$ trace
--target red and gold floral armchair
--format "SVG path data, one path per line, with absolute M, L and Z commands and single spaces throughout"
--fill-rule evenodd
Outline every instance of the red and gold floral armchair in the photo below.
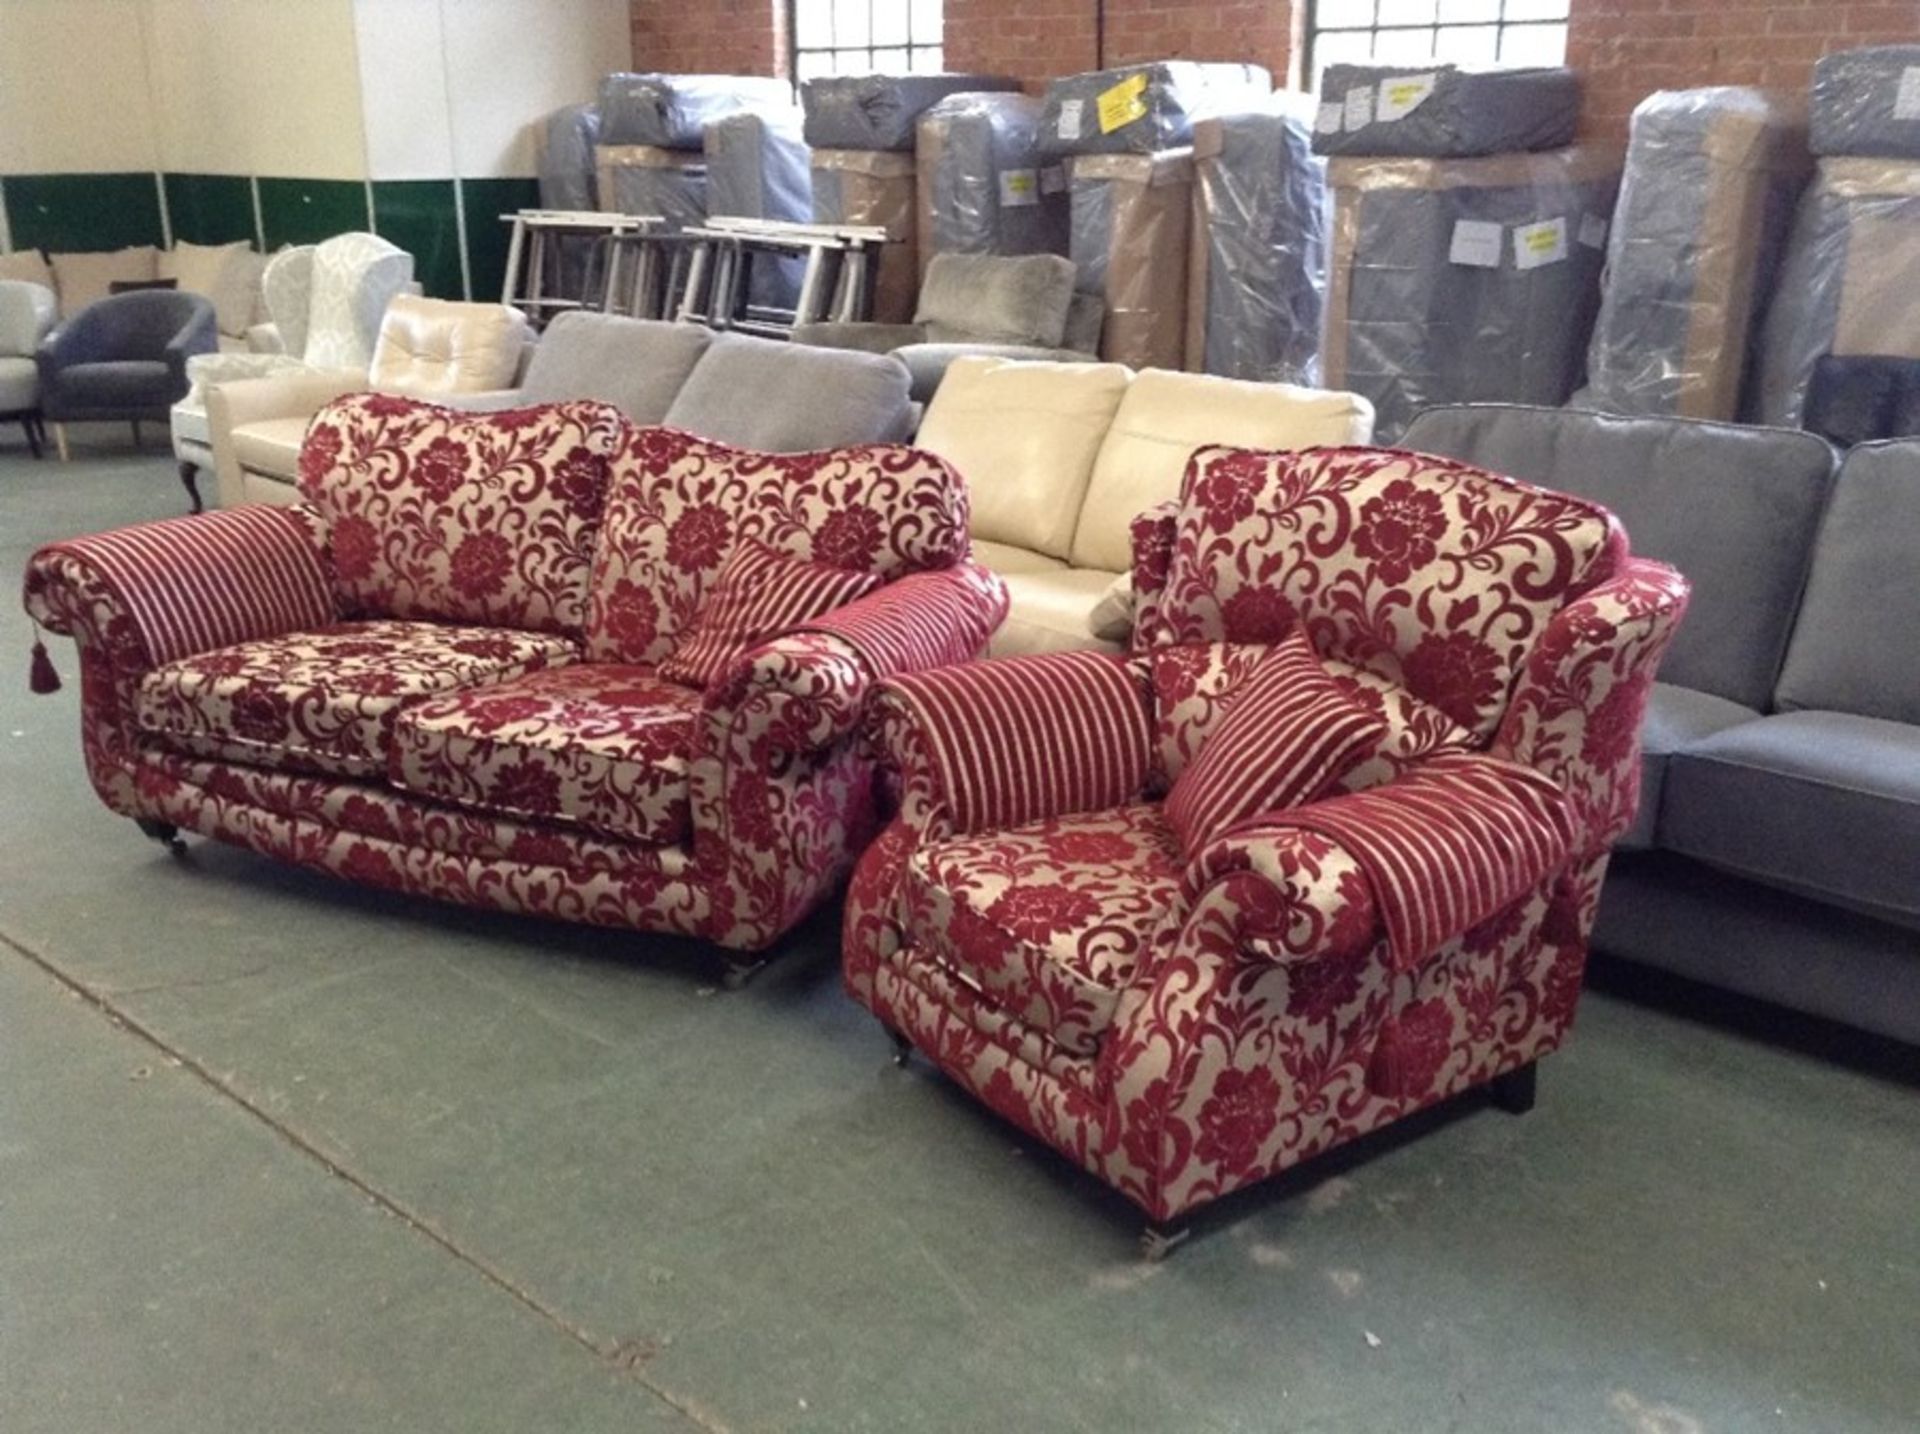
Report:
M 1178 501 L 1135 521 L 1138 628 L 1130 656 L 1071 653 L 977 663 L 882 683 L 875 734 L 901 784 L 900 811 L 856 869 L 844 926 L 844 982 L 908 1052 L 916 1047 L 989 1107 L 1129 1197 L 1149 1216 L 1148 1253 L 1164 1252 L 1178 1216 L 1470 1087 L 1488 1085 L 1510 1109 L 1532 1104 L 1534 1062 L 1560 1044 L 1572 1020 L 1607 853 L 1637 805 L 1638 725 L 1657 664 L 1685 608 L 1687 584 L 1666 566 L 1632 559 L 1612 517 L 1595 506 L 1440 459 L 1386 450 L 1324 449 L 1289 455 L 1215 448 L 1195 454 Z M 1299 770 L 1309 798 L 1263 810 L 1259 774 L 1233 763 L 1296 719 L 1252 706 L 1256 675 L 1285 660 L 1312 670 L 1263 689 L 1282 710 L 1314 684 L 1341 729 L 1339 765 Z M 1212 782 L 1224 824 L 1189 830 L 1179 794 L 1189 778 Z
M 176 848 L 183 829 L 378 886 L 500 910 L 708 938 L 739 953 L 765 949 L 835 887 L 878 825 L 864 710 L 878 680 L 975 655 L 1006 609 L 999 580 L 969 563 L 965 487 L 942 460 L 899 445 L 780 457 L 748 453 L 662 428 L 632 429 L 613 408 L 581 402 L 475 416 L 389 396 L 361 395 L 332 404 L 311 426 L 301 457 L 302 508 L 246 507 L 55 543 L 31 559 L 25 586 L 30 616 L 79 645 L 84 759 L 102 801 Z M 56 682 L 41 650 L 36 686 Z

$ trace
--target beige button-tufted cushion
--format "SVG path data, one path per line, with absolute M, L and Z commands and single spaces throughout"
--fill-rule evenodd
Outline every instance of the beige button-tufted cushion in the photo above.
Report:
M 527 321 L 520 311 L 504 305 L 444 301 L 403 294 L 393 298 L 382 322 L 369 380 L 375 389 L 425 396 L 494 390 L 513 385 L 530 332 Z

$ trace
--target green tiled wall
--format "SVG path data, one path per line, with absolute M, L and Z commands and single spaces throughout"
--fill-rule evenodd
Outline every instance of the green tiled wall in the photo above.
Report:
M 342 232 L 367 230 L 370 226 L 366 184 L 361 181 L 322 180 L 272 177 L 257 178 L 264 237 L 268 253 L 288 244 L 313 243 Z
M 415 277 L 428 297 L 461 299 L 464 292 L 454 180 L 449 179 L 373 181 L 374 231 L 414 255 Z
M 158 185 L 152 172 L 18 175 L 4 176 L 6 210 L 13 246 L 21 249 L 37 247 L 53 252 L 99 251 L 146 244 L 158 246 L 164 241 Z
M 163 176 L 168 218 L 174 240 L 205 245 L 223 244 L 241 240 L 253 243 L 256 239 L 251 180 L 244 176 L 168 172 Z
M 539 205 L 539 187 L 536 179 L 464 179 L 459 181 L 464 205 L 472 299 L 483 301 L 498 301 L 504 280 L 510 229 L 498 216 Z

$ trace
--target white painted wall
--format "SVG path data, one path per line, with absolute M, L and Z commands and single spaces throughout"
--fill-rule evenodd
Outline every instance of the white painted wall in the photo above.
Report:
M 0 173 L 107 173 L 158 169 L 153 103 L 149 88 L 144 4 L 120 0 L 9 0 L 0 16 Z

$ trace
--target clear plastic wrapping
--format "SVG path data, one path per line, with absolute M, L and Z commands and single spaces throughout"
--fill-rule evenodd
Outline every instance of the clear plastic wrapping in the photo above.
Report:
M 1067 253 L 1069 206 L 1064 167 L 1040 157 L 1035 141 L 1041 101 L 1022 94 L 981 93 L 949 96 L 920 117 L 916 155 L 920 261 L 923 269 L 934 253 L 992 254 Z
M 1789 109 L 1758 90 L 1719 87 L 1655 93 L 1636 108 L 1610 237 L 1601 302 L 1589 350 L 1587 386 L 1573 398 L 1574 405 L 1623 414 L 1735 419 L 1762 298 L 1770 288 L 1792 219 L 1794 202 L 1810 168 L 1803 125 Z
M 740 217 L 790 222 L 809 222 L 812 217 L 812 188 L 809 150 L 801 136 L 801 116 L 796 108 L 779 111 L 737 113 L 708 124 L 704 138 L 707 179 L 706 205 L 710 216 Z M 798 258 L 776 259 L 763 253 L 753 261 L 749 299 L 756 308 L 791 309 L 796 301 L 804 265 Z
M 597 189 L 601 209 L 610 212 L 655 216 L 679 223 L 699 223 L 707 217 L 707 166 L 702 153 L 640 145 L 602 144 L 596 150 Z
M 615 72 L 604 77 L 600 87 L 601 141 L 609 145 L 642 145 L 670 149 L 699 150 L 707 124 L 741 110 L 784 110 L 792 104 L 791 88 L 787 80 L 766 77 Z
M 596 150 L 599 140 L 600 125 L 598 107 L 589 103 L 564 107 L 548 117 L 543 130 L 537 168 L 540 202 L 543 208 L 565 211 L 591 211 L 598 208 L 596 181 Z
M 1179 61 L 1160 61 L 1054 78 L 1046 88 L 1039 137 L 1041 152 L 1049 156 L 1100 154 L 1151 154 L 1189 146 L 1195 120 L 1259 106 L 1272 91 L 1272 76 L 1265 68 L 1250 64 Z
M 816 148 L 812 152 L 813 212 L 816 223 L 881 227 L 887 234 L 874 287 L 874 321 L 905 324 L 913 320 L 918 292 L 918 266 L 916 254 L 916 170 L 913 156 L 892 152 Z
M 1323 73 L 1315 125 L 1315 146 L 1322 154 L 1446 158 L 1484 157 L 1517 152 L 1558 149 L 1573 142 L 1580 108 L 1579 78 L 1567 67 L 1475 68 L 1441 64 L 1414 66 L 1333 63 Z
M 1019 80 L 1004 76 L 968 74 L 819 76 L 801 85 L 806 141 L 814 147 L 905 152 L 915 149 L 917 122 L 924 113 L 952 94 L 967 92 L 1019 91 Z
M 1920 359 L 1920 191 L 1920 162 L 1867 158 L 1825 158 L 1816 164 L 1814 180 L 1803 195 L 1765 320 L 1748 417 L 1754 421 L 1788 427 L 1801 426 L 1813 371 L 1823 356 Z
M 1826 55 L 1816 63 L 1811 84 L 1810 145 L 1816 155 L 1920 159 L 1920 43 L 1855 49 Z
M 1557 151 L 1458 160 L 1339 158 L 1328 165 L 1335 211 L 1322 368 L 1325 387 L 1357 391 L 1376 405 L 1376 436 L 1390 443 L 1422 407 L 1446 402 L 1500 401 L 1560 406 L 1578 384 L 1598 297 L 1607 226 L 1620 174 L 1617 154 L 1578 147 Z
M 1238 378 L 1316 385 L 1327 275 L 1331 204 L 1324 161 L 1311 151 L 1312 100 L 1307 95 L 1278 91 L 1261 111 L 1206 120 L 1195 125 L 1194 156 L 1196 173 L 1185 365 L 1192 370 Z
M 1102 358 L 1135 367 L 1182 368 L 1186 341 L 1187 263 L 1191 231 L 1194 164 L 1190 149 L 1147 155 L 1081 155 L 1068 162 L 1072 205 L 1070 247 L 1080 292 L 1097 295 L 1106 305 L 1100 350 Z

